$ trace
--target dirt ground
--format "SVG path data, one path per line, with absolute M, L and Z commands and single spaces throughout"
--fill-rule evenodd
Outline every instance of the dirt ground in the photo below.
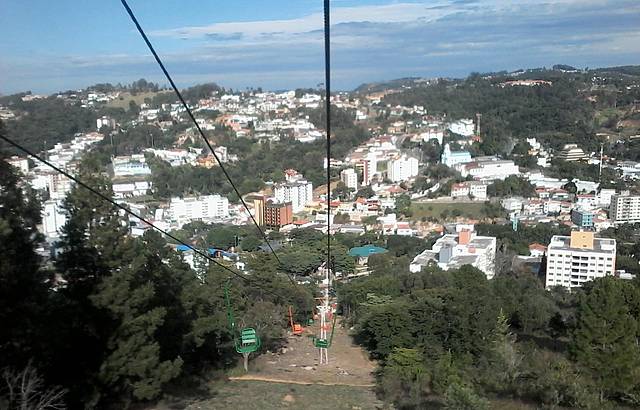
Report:
M 369 359 L 363 349 L 353 344 L 348 332 L 337 323 L 334 337 L 329 352 L 329 365 L 318 365 L 319 353 L 312 343 L 311 337 L 318 329 L 317 325 L 309 329 L 301 336 L 288 336 L 288 346 L 280 353 L 264 353 L 257 357 L 252 357 L 249 363 L 249 372 L 245 373 L 239 369 L 225 382 L 221 380 L 213 381 L 209 387 L 211 397 L 193 400 L 186 406 L 186 410 L 241 409 L 255 409 L 266 410 L 286 408 L 312 410 L 335 409 L 357 410 L 386 408 L 382 402 L 375 397 L 374 386 L 375 382 L 373 373 L 377 364 Z M 157 409 L 172 409 L 175 407 L 165 406 Z
M 346 329 L 341 327 L 339 321 L 336 326 L 332 345 L 329 349 L 329 365 L 319 365 L 319 351 L 314 347 L 310 336 L 317 333 L 317 325 L 311 328 L 307 328 L 305 334 L 298 336 L 289 335 L 288 346 L 280 353 L 265 353 L 249 361 L 249 373 L 231 378 L 231 380 L 252 380 L 271 381 L 284 383 L 301 384 L 345 385 L 350 386 L 373 387 L 375 383 L 373 373 L 376 367 L 376 363 L 370 360 L 364 350 L 354 344 Z
M 219 409 L 230 410 L 266 410 L 289 409 L 312 410 L 366 410 L 387 409 L 368 388 L 343 386 L 300 385 L 253 381 L 236 381 L 212 386 L 213 397 L 195 401 L 180 409 L 189 410 L 215 410 Z M 166 407 L 161 410 L 176 410 L 172 407 Z

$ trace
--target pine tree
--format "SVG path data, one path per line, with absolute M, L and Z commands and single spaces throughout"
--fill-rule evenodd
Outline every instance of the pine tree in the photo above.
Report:
M 114 206 L 83 187 L 75 186 L 68 195 L 64 203 L 64 208 L 67 215 L 67 222 L 63 229 L 63 233 L 60 243 L 61 252 L 56 261 L 56 266 L 68 283 L 68 287 L 73 291 L 85 291 L 88 295 L 103 276 L 107 276 L 115 269 L 119 268 L 126 255 L 126 245 L 127 225 Z M 93 188 L 109 198 L 113 197 L 112 187 L 109 181 L 96 167 L 89 159 L 80 164 L 79 178 Z
M 493 332 L 490 349 L 487 355 L 488 362 L 485 373 L 484 382 L 497 391 L 507 391 L 513 387 L 520 373 L 523 356 L 518 351 L 515 342 L 515 336 L 511 333 L 508 321 L 502 309 L 500 309 L 496 322 L 495 328 Z
M 98 377 L 99 369 L 105 358 L 108 340 L 116 325 L 107 311 L 94 305 L 90 298 L 97 290 L 102 281 L 117 271 L 131 259 L 131 248 L 128 244 L 126 224 L 112 205 L 80 186 L 74 186 L 64 202 L 67 219 L 59 244 L 62 250 L 55 261 L 55 267 L 65 284 L 53 297 L 53 315 L 57 319 L 49 324 L 50 343 L 55 354 L 51 356 L 51 375 L 69 390 L 68 397 L 72 406 L 81 403 L 95 405 L 101 398 L 101 383 Z M 98 167 L 88 156 L 80 165 L 77 177 L 108 197 L 112 197 L 111 185 L 107 178 L 98 171 Z
M 21 183 L 16 171 L 6 162 L 0 159 L 0 368 L 10 365 L 23 368 L 33 356 L 40 356 L 44 343 L 41 332 L 41 325 L 45 320 L 47 296 L 51 275 L 40 267 L 40 259 L 35 251 L 35 247 L 42 238 L 36 227 L 40 220 L 40 208 L 35 194 Z
M 595 280 L 593 285 L 582 298 L 578 310 L 577 326 L 573 334 L 572 349 L 573 355 L 578 364 L 589 370 L 599 389 L 601 402 L 605 397 L 627 393 L 635 386 L 638 374 L 640 362 L 640 352 L 636 342 L 637 320 L 630 314 L 628 305 L 625 299 L 625 290 L 630 284 L 611 277 Z
M 100 377 L 107 385 L 117 392 L 124 393 L 124 398 L 133 398 L 141 400 L 150 400 L 155 398 L 161 393 L 163 385 L 180 374 L 183 361 L 180 355 L 183 334 L 187 331 L 187 325 L 180 301 L 180 295 L 184 282 L 185 274 L 194 275 L 188 269 L 175 271 L 176 263 L 180 263 L 176 254 L 170 254 L 159 234 L 153 231 L 148 231 L 143 238 L 133 243 L 136 255 L 131 264 L 123 267 L 104 279 L 97 291 L 91 298 L 96 305 L 108 311 L 117 325 L 108 342 L 108 354 L 100 369 Z

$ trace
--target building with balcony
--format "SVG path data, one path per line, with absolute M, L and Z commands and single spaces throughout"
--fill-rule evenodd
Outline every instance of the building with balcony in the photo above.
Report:
M 293 208 L 291 202 L 281 203 L 268 201 L 265 203 L 264 214 L 264 222 L 267 227 L 274 228 L 280 228 L 283 226 L 293 224 Z
M 607 238 L 596 238 L 593 232 L 573 231 L 570 236 L 553 236 L 547 248 L 547 259 L 545 287 L 550 288 L 556 286 L 562 286 L 568 289 L 581 287 L 586 282 L 598 278 L 615 274 L 616 240 Z
M 406 181 L 418 175 L 419 162 L 418 159 L 405 155 L 388 161 L 387 166 L 387 178 L 393 182 L 399 182 Z
M 347 188 L 357 191 L 358 187 L 358 175 L 354 168 L 349 168 L 341 171 L 340 176 L 341 180 Z
M 640 196 L 633 196 L 626 193 L 615 195 L 611 198 L 610 211 L 610 219 L 614 224 L 633 223 L 640 222 Z

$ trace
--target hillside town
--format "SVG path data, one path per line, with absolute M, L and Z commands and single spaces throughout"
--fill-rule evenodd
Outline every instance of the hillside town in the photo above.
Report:
M 174 389 L 206 382 L 213 400 L 222 403 L 218 391 L 237 389 L 238 383 L 287 387 L 287 397 L 301 397 L 298 388 L 346 387 L 350 403 L 361 403 L 354 390 L 387 403 L 364 408 L 521 408 L 521 404 L 558 408 L 607 408 L 640 403 L 636 378 L 640 356 L 636 338 L 640 297 L 640 71 L 627 68 L 580 70 L 561 65 L 553 68 L 469 76 L 465 79 L 409 78 L 363 85 L 352 91 L 329 93 L 331 134 L 327 139 L 326 94 L 320 87 L 287 91 L 231 90 L 212 83 L 185 88 L 180 96 L 144 79 L 125 85 L 104 84 L 48 95 L 22 93 L 0 98 L 0 139 L 7 154 L 0 161 L 0 242 L 4 248 L 0 284 L 8 298 L 3 319 L 16 343 L 0 343 L 7 359 L 28 352 L 16 363 L 29 371 L 31 356 L 54 387 L 62 379 L 69 403 L 95 403 L 94 391 L 119 392 L 109 409 L 173 399 Z M 189 407 L 185 399 L 180 408 L 245 408 L 227 404 Z M 603 339 L 613 347 L 599 351 Z
M 53 164 L 73 174 L 86 152 L 99 143 L 109 146 L 124 129 L 153 125 L 174 140 L 158 148 L 151 135 L 150 146 L 128 156 L 111 153 L 106 173 L 111 180 L 114 198 L 165 231 L 179 231 L 192 222 L 241 226 L 255 219 L 259 226 L 287 235 L 294 230 L 309 228 L 326 234 L 391 235 L 437 239 L 431 247 L 423 249 L 409 265 L 412 273 L 433 262 L 444 270 L 468 264 L 479 268 L 490 280 L 496 273 L 497 238 L 476 233 L 475 225 L 488 223 L 508 225 L 512 231 L 541 224 L 568 228 L 570 236 L 555 236 L 547 243 L 531 243 L 529 254 L 511 255 L 529 266 L 545 265 L 547 287 L 561 285 L 570 289 L 599 276 L 634 277 L 615 265 L 616 241 L 598 237 L 600 232 L 620 225 L 640 223 L 640 195 L 625 188 L 625 181 L 636 181 L 640 176 L 640 163 L 603 155 L 603 150 L 590 151 L 570 142 L 554 148 L 531 136 L 513 147 L 513 155 L 479 155 L 474 147 L 485 138 L 481 115 L 461 119 L 429 113 L 424 107 L 387 104 L 385 97 L 394 90 L 366 93 L 337 93 L 330 98 L 333 106 L 350 115 L 350 122 L 367 130 L 369 137 L 340 158 L 313 158 L 317 167 L 329 168 L 336 177 L 331 186 L 332 196 L 326 197 L 327 185 L 316 185 L 298 169 L 280 169 L 278 180 L 265 180 L 262 189 L 242 194 L 250 214 L 237 199 L 220 192 L 200 193 L 187 190 L 165 199 L 154 197 L 157 167 L 150 165 L 160 160 L 171 173 L 184 167 L 210 169 L 242 162 L 238 152 L 224 145 L 216 145 L 213 152 L 198 143 L 197 129 L 191 125 L 180 102 L 141 103 L 135 116 L 122 123 L 107 115 L 97 117 L 94 131 L 78 134 L 69 142 L 59 143 L 42 153 Z M 225 133 L 229 138 L 263 144 L 287 141 L 309 144 L 325 139 L 325 132 L 311 121 L 308 110 L 316 110 L 323 104 L 320 92 L 308 91 L 226 93 L 219 89 L 191 104 L 199 129 Z M 48 248 L 42 252 L 53 252 L 66 221 L 63 203 L 73 185 L 65 177 L 26 157 L 14 156 L 7 160 L 25 176 L 33 188 L 47 194 L 43 203 L 41 232 L 45 235 Z M 74 100 L 86 108 L 119 100 L 121 92 L 80 92 L 56 96 L 61 101 Z M 551 164 L 574 164 L 596 166 L 599 171 L 588 177 L 556 174 Z M 130 216 L 130 235 L 138 237 L 151 227 Z M 550 87 L 546 81 L 520 83 L 515 81 L 497 86 Z M 555 261 L 560 255 L 582 264 L 572 269 Z M 5 119 L 15 117 L 10 107 L 1 107 Z M 22 100 L 29 101 L 44 97 L 27 94 Z M 332 211 L 327 224 L 327 201 Z M 601 261 L 604 257 L 605 265 L 584 261 Z

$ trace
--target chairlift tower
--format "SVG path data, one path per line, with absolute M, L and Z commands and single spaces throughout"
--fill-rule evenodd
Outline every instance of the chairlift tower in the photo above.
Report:
M 320 326 L 320 340 L 328 340 L 327 333 L 330 320 L 328 320 L 330 311 L 329 296 L 329 290 L 331 282 L 330 267 L 326 265 L 325 269 L 326 277 L 326 283 L 324 299 L 323 304 L 321 307 L 320 312 L 321 321 Z M 328 364 L 328 347 L 320 347 L 319 350 L 320 357 L 319 358 L 319 364 Z

